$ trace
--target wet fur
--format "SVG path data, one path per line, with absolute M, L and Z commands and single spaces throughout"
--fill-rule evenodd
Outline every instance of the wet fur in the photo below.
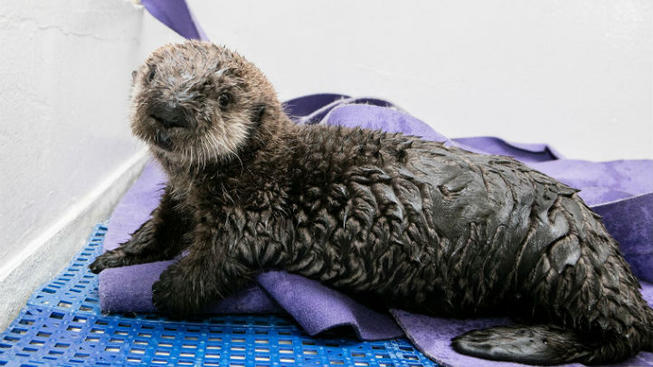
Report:
M 283 112 L 273 90 L 260 71 L 237 54 L 214 45 L 194 41 L 167 46 L 155 52 L 135 76 L 132 130 L 148 144 L 170 178 L 160 205 L 126 244 L 99 257 L 90 267 L 96 273 L 105 268 L 172 258 L 186 247 L 190 253 L 166 270 L 153 288 L 153 302 L 160 311 L 179 317 L 202 311 L 207 304 L 238 291 L 262 271 L 276 268 L 298 273 L 354 295 L 381 299 L 386 305 L 432 315 L 460 317 L 506 313 L 525 324 L 472 331 L 452 340 L 457 351 L 485 358 L 539 364 L 578 362 L 590 364 L 617 362 L 652 346 L 653 314 L 640 295 L 639 284 L 598 217 L 578 198 L 577 191 L 508 157 L 476 154 L 406 135 L 340 127 L 294 125 Z M 165 129 L 149 116 L 153 106 L 170 98 L 178 99 L 189 127 Z M 231 104 L 224 108 L 215 103 L 224 89 L 233 93 Z

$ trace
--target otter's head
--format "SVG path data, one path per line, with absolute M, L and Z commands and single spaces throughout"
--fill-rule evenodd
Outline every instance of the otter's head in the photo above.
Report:
M 266 120 L 278 120 L 282 111 L 273 89 L 261 72 L 252 64 L 236 53 L 207 42 L 189 41 L 183 43 L 164 46 L 152 53 L 141 67 L 134 72 L 132 96 L 132 130 L 135 135 L 150 145 L 154 153 L 172 161 L 188 164 L 225 160 L 262 141 L 261 133 Z

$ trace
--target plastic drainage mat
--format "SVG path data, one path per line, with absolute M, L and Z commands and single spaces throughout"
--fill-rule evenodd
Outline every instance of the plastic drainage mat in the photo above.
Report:
M 309 337 L 289 318 L 279 315 L 220 315 L 181 322 L 168 320 L 155 314 L 122 314 L 104 315 L 100 312 L 97 292 L 98 278 L 88 270 L 87 266 L 102 250 L 102 242 L 108 227 L 98 224 L 88 243 L 63 272 L 34 293 L 16 319 L 0 336 L 0 366 L 119 366 L 130 365 L 264 367 L 330 366 L 428 367 L 437 365 L 414 348 L 407 340 L 402 338 L 372 342 L 365 342 L 343 337 Z

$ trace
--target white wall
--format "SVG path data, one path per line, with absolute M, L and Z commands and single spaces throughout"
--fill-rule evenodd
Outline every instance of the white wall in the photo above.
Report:
M 210 38 L 237 50 L 254 62 L 269 76 L 283 99 L 308 93 L 332 91 L 355 95 L 372 95 L 390 99 L 449 137 L 485 135 L 498 135 L 514 141 L 551 143 L 568 157 L 601 160 L 625 158 L 653 158 L 653 2 L 649 0 L 553 0 L 531 1 L 505 0 L 452 0 L 422 1 L 334 0 L 261 2 L 250 0 L 228 1 L 189 0 L 189 4 Z
M 6 310 L 15 311 L 15 304 L 8 306 L 6 302 L 19 302 L 26 294 L 18 294 L 31 285 L 27 278 L 33 273 L 60 270 L 73 254 L 66 255 L 66 251 L 78 251 L 81 244 L 76 242 L 80 232 L 83 239 L 93 229 L 87 222 L 70 231 L 51 248 L 41 247 L 70 222 L 80 217 L 91 222 L 106 219 L 110 201 L 97 195 L 119 195 L 114 186 L 127 181 L 119 179 L 136 163 L 144 148 L 130 136 L 127 119 L 131 71 L 154 48 L 169 40 L 181 39 L 145 13 L 142 8 L 124 0 L 88 0 L 8 1 L 0 0 L 0 155 L 0 299 L 0 327 L 8 317 Z M 9 275 L 35 253 L 44 261 L 31 261 L 32 268 L 14 280 Z M 103 211 L 91 210 L 96 205 L 103 205 Z M 11 289 L 12 298 L 4 297 Z
M 8 259 L 16 254 L 31 240 L 141 148 L 130 135 L 127 122 L 129 89 L 132 70 L 152 48 L 167 40 L 171 33 L 154 21 L 147 26 L 156 30 L 144 30 L 144 11 L 125 0 L 59 0 L 55 1 L 3 1 L 0 7 L 0 43 L 3 49 L 0 64 L 0 201 L 0 259 Z

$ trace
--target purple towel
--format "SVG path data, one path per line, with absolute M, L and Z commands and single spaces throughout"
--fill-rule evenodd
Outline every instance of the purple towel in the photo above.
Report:
M 185 1 L 186 0 L 142 0 L 141 3 L 147 9 L 150 14 L 183 37 L 190 39 L 208 40 L 208 38 L 193 16 Z
M 387 102 L 374 99 L 353 99 L 345 96 L 329 95 L 325 96 L 315 95 L 300 98 L 287 102 L 286 110 L 292 110 L 295 122 L 367 127 L 407 133 L 476 151 L 514 156 L 539 170 L 551 175 L 572 186 L 583 189 L 580 194 L 597 212 L 603 215 L 608 229 L 622 244 L 623 251 L 638 275 L 644 279 L 653 280 L 653 232 L 653 160 L 607 162 L 603 163 L 558 159 L 561 155 L 545 144 L 516 144 L 492 137 L 449 139 L 431 129 L 428 125 L 394 107 Z M 449 366 L 463 366 L 481 363 L 485 366 L 508 366 L 513 364 L 486 361 L 458 354 L 450 348 L 450 338 L 471 329 L 510 322 L 506 319 L 453 320 L 416 315 L 400 310 L 393 310 L 388 314 L 375 312 L 348 297 L 317 282 L 300 276 L 279 271 L 260 274 L 255 285 L 242 292 L 211 307 L 207 312 L 226 313 L 253 313 L 287 311 L 311 336 L 338 326 L 348 325 L 361 339 L 376 340 L 405 335 L 425 354 L 436 361 Z M 100 275 L 100 301 L 103 311 L 116 312 L 120 311 L 149 312 L 154 311 L 151 301 L 151 285 L 172 261 L 166 261 L 105 270 Z M 105 249 L 115 248 L 145 221 L 158 202 L 166 178 L 156 163 L 150 161 L 139 178 L 114 210 L 105 241 Z M 653 353 L 640 353 L 630 364 L 653 366 Z M 653 300 L 653 284 L 643 283 L 645 296 L 650 304 Z

